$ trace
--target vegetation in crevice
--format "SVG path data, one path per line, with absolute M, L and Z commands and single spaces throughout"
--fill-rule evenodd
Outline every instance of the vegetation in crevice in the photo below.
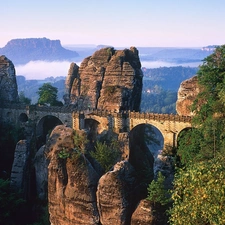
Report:
M 104 142 L 97 141 L 94 148 L 95 148 L 94 150 L 90 152 L 90 154 L 100 165 L 104 171 L 105 172 L 107 172 L 120 158 L 121 154 L 120 150 L 119 143 L 117 140 L 113 139 L 108 143 L 104 141 Z

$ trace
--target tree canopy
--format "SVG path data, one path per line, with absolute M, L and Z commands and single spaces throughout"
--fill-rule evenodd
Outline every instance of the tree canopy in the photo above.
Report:
M 171 224 L 176 225 L 192 225 L 190 224 L 201 225 L 221 225 L 225 224 L 225 215 L 224 211 L 225 201 L 225 166 L 224 162 L 225 158 L 221 156 L 220 158 L 214 158 L 214 159 L 193 164 L 194 165 L 189 164 L 185 170 L 182 169 L 175 177 L 175 189 L 173 193 L 172 198 L 174 202 L 173 207 L 170 211 L 171 215 L 170 220 Z
M 225 84 L 225 45 L 217 48 L 214 53 L 206 58 L 203 63 L 198 72 L 198 82 L 201 90 L 193 104 L 192 109 L 195 115 L 193 119 L 193 124 L 198 130 L 192 129 L 184 138 L 184 135 L 181 136 L 179 144 L 178 153 L 179 154 L 184 157 L 183 150 L 188 151 L 190 156 L 193 151 L 193 155 L 189 158 L 197 158 L 201 160 L 213 158 L 219 152 L 225 152 Z M 198 154 L 198 157 L 195 155 Z
M 195 115 L 193 119 L 193 124 L 195 128 L 182 133 L 180 136 L 178 151 L 183 167 L 179 169 L 175 176 L 174 187 L 172 198 L 174 202 L 173 207 L 170 211 L 170 222 L 174 225 L 192 224 L 211 225 L 215 224 L 220 225 L 225 224 L 225 216 L 224 212 L 225 198 L 225 168 L 224 164 L 225 140 L 225 67 L 225 45 L 217 48 L 213 54 L 207 57 L 198 72 L 198 83 L 200 88 L 200 92 L 197 97 L 193 105 L 192 109 Z
M 54 87 L 49 83 L 44 83 L 38 90 L 39 99 L 38 100 L 38 104 L 44 105 L 45 104 L 52 106 L 61 106 L 62 104 L 62 102 L 58 101 L 57 98 L 58 89 L 55 87 Z

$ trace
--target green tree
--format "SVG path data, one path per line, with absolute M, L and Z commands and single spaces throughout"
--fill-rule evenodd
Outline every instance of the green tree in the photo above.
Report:
M 224 182 L 225 178 L 224 156 L 225 148 L 225 109 L 224 105 L 225 87 L 225 45 L 217 48 L 214 53 L 206 58 L 198 73 L 198 80 L 200 91 L 192 107 L 194 113 L 193 124 L 196 128 L 190 130 L 185 134 L 181 134 L 179 143 L 178 152 L 182 161 L 185 165 L 184 169 L 179 169 L 175 176 L 174 188 L 172 198 L 174 202 L 173 207 L 170 211 L 171 215 L 170 222 L 175 225 L 192 224 L 208 225 L 215 224 L 219 225 L 225 224 L 225 216 L 224 212 L 225 198 L 225 186 Z
M 193 128 L 191 136 L 189 131 L 188 135 L 192 137 L 187 141 L 189 142 L 184 141 L 179 146 L 178 153 L 181 153 L 181 158 L 185 150 L 186 151 L 197 153 L 199 157 L 194 158 L 199 159 L 206 160 L 215 157 L 218 152 L 225 152 L 225 102 L 224 98 L 225 94 L 225 45 L 217 48 L 213 54 L 207 57 L 204 61 L 202 66 L 200 66 L 198 73 L 198 81 L 200 88 L 200 92 L 197 97 L 193 104 L 192 109 L 195 115 L 193 119 L 193 124 L 199 132 L 196 132 Z M 194 135 L 197 133 L 198 135 Z
M 191 129 L 185 130 L 181 132 L 178 138 L 179 147 L 178 148 L 177 153 L 180 157 L 181 163 L 184 165 L 189 163 L 193 161 L 197 161 L 202 160 L 202 156 L 200 152 L 200 147 L 202 139 L 203 139 L 202 134 L 199 129 L 193 128 Z
M 86 153 L 86 145 L 88 142 L 86 134 L 82 132 L 78 133 L 75 131 L 74 130 L 73 138 L 75 149 L 78 152 L 84 154 Z
M 170 196 L 168 190 L 166 190 L 164 185 L 165 181 L 165 177 L 163 176 L 161 172 L 159 172 L 156 180 L 154 180 L 149 184 L 148 189 L 147 187 L 148 193 L 147 200 L 151 201 L 154 205 L 158 203 L 158 204 L 163 205 L 165 205 L 169 203 L 170 201 Z
M 42 104 L 49 104 L 51 106 L 59 106 L 63 105 L 62 102 L 58 101 L 57 98 L 58 89 L 55 87 L 54 87 L 49 83 L 44 83 L 38 90 L 37 94 L 38 92 L 38 96 L 39 94 L 38 104 L 44 105 Z
M 217 225 L 221 225 L 225 224 L 225 215 L 224 211 L 225 201 L 225 172 L 224 156 L 220 156 L 210 160 L 201 162 L 199 163 L 191 164 L 185 169 L 180 169 L 176 175 L 174 184 L 175 188 L 172 195 L 173 202 L 173 207 L 170 211 L 170 220 L 171 224 L 176 225 Z
M 22 90 L 19 94 L 19 102 L 23 103 L 27 105 L 30 105 L 31 103 L 31 99 L 27 98 Z
M 118 142 L 114 140 L 111 140 L 113 141 L 109 144 L 107 145 L 104 141 L 103 143 L 98 141 L 97 142 L 95 147 L 95 151 L 90 152 L 91 156 L 97 160 L 105 172 L 109 170 L 116 162 L 120 154 L 119 149 Z

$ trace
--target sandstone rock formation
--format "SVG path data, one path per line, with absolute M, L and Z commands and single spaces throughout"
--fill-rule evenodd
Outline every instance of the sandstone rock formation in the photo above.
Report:
M 70 97 L 72 98 L 74 97 L 70 95 L 71 91 L 72 87 L 73 88 L 78 91 L 76 93 L 75 91 L 75 96 L 79 96 L 79 92 L 80 80 L 78 70 L 79 72 L 79 66 L 75 63 L 71 63 L 65 83 L 65 91 L 64 100 L 66 105 L 70 104 Z
M 18 94 L 16 78 L 14 65 L 13 64 L 8 58 L 3 55 L 1 56 L 0 57 L 0 98 L 1 102 L 11 103 L 19 101 L 18 100 Z
M 130 224 L 132 215 L 142 199 L 146 198 L 147 190 L 147 184 L 153 180 L 153 157 L 144 144 L 136 138 L 133 133 L 132 149 L 128 154 L 128 160 L 121 161 L 114 165 L 113 169 L 109 171 L 101 176 L 99 171 L 93 163 L 93 159 L 89 161 L 84 153 L 77 151 L 77 147 L 74 144 L 74 130 L 63 125 L 58 125 L 52 132 L 45 148 L 49 162 L 48 169 L 48 194 L 50 221 L 52 225 L 59 224 L 71 225 L 76 224 L 96 225 L 98 224 L 107 225 L 111 224 L 124 225 Z M 139 217 L 138 221 L 141 221 Z
M 66 89 L 65 102 L 73 104 L 78 109 L 85 109 L 89 108 L 120 111 L 121 110 L 132 110 L 139 111 L 141 98 L 142 84 L 142 79 L 143 75 L 141 69 L 141 65 L 138 54 L 138 50 L 134 47 L 122 50 L 114 50 L 114 48 L 108 47 L 109 48 L 104 48 L 97 51 L 91 56 L 84 59 L 80 66 L 79 71 L 73 63 L 69 70 L 68 78 L 66 80 Z M 73 82 L 71 87 L 72 80 Z
M 81 224 L 88 225 L 95 225 L 99 224 L 99 216 L 97 208 L 96 192 L 99 176 L 84 155 L 75 152 L 73 138 L 73 129 L 60 125 L 55 128 L 52 133 L 46 147 L 48 153 L 48 157 L 50 161 L 48 168 L 48 195 L 49 205 L 50 221 L 52 225 L 64 224 L 67 225 Z M 65 157 L 62 156 L 65 152 Z M 67 154 L 69 154 L 67 158 Z
M 176 110 L 178 114 L 179 115 L 188 116 L 192 116 L 193 114 L 193 113 L 190 108 L 195 99 L 199 92 L 200 92 L 198 83 L 197 76 L 195 76 L 191 78 L 182 82 L 178 91 L 178 98 L 176 104 Z
M 150 201 L 143 199 L 145 200 L 141 200 L 138 206 L 135 211 L 132 215 L 131 222 L 130 224 L 133 225 L 149 225 L 154 224 L 154 218 L 155 220 L 153 213 L 153 209 L 151 205 Z
M 48 177 L 48 162 L 46 158 L 45 151 L 45 146 L 42 146 L 37 152 L 35 155 L 33 164 L 35 171 L 34 170 L 35 177 L 34 175 L 35 179 L 36 187 L 37 197 L 42 200 L 46 200 L 47 199 L 47 195 Z
M 23 195 L 24 193 L 24 184 L 26 177 L 25 177 L 27 165 L 28 155 L 27 141 L 25 140 L 21 140 L 17 143 L 14 155 L 14 159 L 12 167 L 11 175 L 10 182 L 11 180 L 10 186 L 13 190 L 18 191 L 22 191 Z
M 131 216 L 134 210 L 134 206 L 138 203 L 135 200 L 135 189 L 137 185 L 136 176 L 134 168 L 130 164 L 130 163 L 126 161 L 121 161 L 114 166 L 113 171 L 110 171 L 103 175 L 99 181 L 97 193 L 98 206 L 100 217 L 101 224 L 108 225 L 114 224 L 119 225 L 123 225 L 130 224 Z

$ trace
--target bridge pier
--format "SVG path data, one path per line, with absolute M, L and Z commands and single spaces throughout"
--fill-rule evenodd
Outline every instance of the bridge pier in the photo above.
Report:
M 173 132 L 169 131 L 171 132 L 164 132 L 162 133 L 164 140 L 164 144 L 163 151 L 166 153 L 172 153 L 173 151 L 177 146 L 177 142 L 176 137 L 177 139 L 177 133 Z

